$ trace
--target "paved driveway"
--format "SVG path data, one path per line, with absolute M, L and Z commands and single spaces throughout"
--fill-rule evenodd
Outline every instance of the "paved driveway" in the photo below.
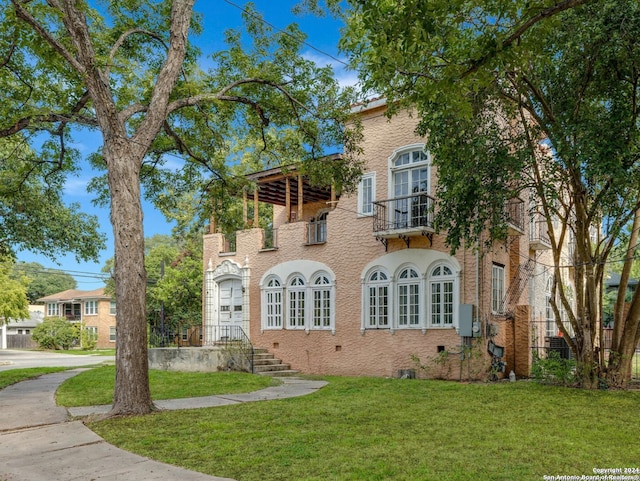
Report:
M 12 369 L 38 367 L 78 367 L 98 364 L 114 360 L 114 356 L 84 355 L 78 355 L 60 354 L 48 352 L 21 350 L 0 350 L 0 371 Z

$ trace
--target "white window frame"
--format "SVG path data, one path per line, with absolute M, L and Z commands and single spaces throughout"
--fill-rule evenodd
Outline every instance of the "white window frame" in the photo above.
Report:
M 316 330 L 325 330 L 334 328 L 334 321 L 335 317 L 334 312 L 334 286 L 328 273 L 324 272 L 319 272 L 314 275 L 310 284 L 310 293 L 309 297 L 312 303 L 311 308 L 311 319 L 310 328 Z
M 552 289 L 552 278 L 553 277 L 549 276 L 546 282 L 545 291 L 545 332 L 546 336 L 551 337 L 556 336 L 558 330 L 555 319 L 555 314 L 551 305 Z
M 110 300 L 110 307 L 109 314 L 112 315 L 116 315 L 117 311 L 116 301 L 114 300 Z
M 281 280 L 276 276 L 271 276 L 265 281 L 265 286 L 262 291 L 263 299 L 262 305 L 263 307 L 263 329 L 282 329 L 284 322 L 283 307 L 284 309 L 284 287 Z
M 359 217 L 363 217 L 372 216 L 374 213 L 374 203 L 376 200 L 376 172 L 369 172 L 362 175 L 361 179 L 358 185 L 358 198 L 357 211 Z M 367 198 L 367 192 L 369 192 L 369 198 Z
M 60 309 L 59 308 L 59 304 L 57 303 L 47 303 L 47 316 L 50 317 L 59 316 Z
M 307 311 L 306 300 L 307 285 L 305 280 L 301 275 L 297 274 L 291 278 L 287 284 L 287 293 L 286 297 L 287 301 L 287 329 L 306 329 L 307 323 L 306 319 Z
M 85 300 L 84 303 L 84 315 L 97 315 L 98 313 L 98 301 L 96 300 Z
M 391 307 L 392 287 L 391 278 L 385 270 L 381 268 L 376 268 L 367 278 L 363 286 L 364 314 L 365 318 L 364 323 L 364 329 L 391 329 L 391 318 L 390 320 Z
M 117 331 L 116 326 L 110 326 L 109 329 L 109 342 L 114 342 L 115 344 L 117 337 Z
M 97 340 L 98 338 L 98 327 L 96 326 L 85 326 L 84 328 L 88 339 L 93 340 Z
M 504 302 L 506 290 L 505 289 L 505 268 L 502 264 L 492 264 L 491 289 L 491 309 L 493 314 L 503 314 L 505 309 Z
M 422 279 L 417 268 L 413 266 L 402 266 L 398 271 L 396 278 L 395 298 L 397 326 L 398 329 L 409 329 L 422 327 L 422 314 L 424 307 L 424 296 L 422 286 Z M 402 277 L 405 272 L 407 272 L 407 278 Z M 405 302 L 402 301 L 406 298 Z
M 451 266 L 446 263 L 439 263 L 430 270 L 430 274 L 428 278 L 428 303 L 429 307 L 428 322 L 428 327 L 435 328 L 445 328 L 458 327 L 458 312 L 459 296 L 457 278 L 455 271 Z

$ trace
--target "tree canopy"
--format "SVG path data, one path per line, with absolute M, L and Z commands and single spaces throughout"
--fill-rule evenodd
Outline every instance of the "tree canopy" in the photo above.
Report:
M 347 25 L 341 46 L 351 54 L 353 67 L 359 70 L 364 87 L 386 98 L 390 115 L 403 107 L 417 111 L 420 121 L 418 132 L 424 135 L 438 171 L 438 211 L 435 222 L 453 250 L 506 235 L 505 202 L 520 196 L 531 214 L 542 218 L 551 237 L 554 261 L 554 308 L 560 328 L 576 354 L 585 387 L 599 386 L 599 378 L 618 384 L 629 378 L 631 358 L 639 339 L 640 304 L 635 296 L 628 311 L 623 309 L 625 287 L 617 304 L 613 344 L 608 361 L 600 344 L 602 285 L 605 266 L 615 245 L 626 242 L 622 280 L 625 285 L 638 242 L 640 183 L 638 100 L 640 80 L 640 5 L 634 0 L 493 1 L 351 0 L 345 13 Z M 560 324 L 560 308 L 568 312 L 569 326 Z M 561 255 L 571 246 L 575 255 L 568 261 Z M 631 236 L 620 236 L 627 224 L 632 223 Z M 575 300 L 568 294 L 569 284 L 575 286 Z M 562 228 L 554 229 L 554 221 L 559 221 Z
M 76 288 L 77 283 L 73 276 L 63 271 L 53 269 L 49 269 L 36 262 L 17 262 L 13 267 L 11 275 L 12 279 L 26 279 L 27 297 L 30 303 L 34 303 L 38 299 L 49 295 L 67 290 Z
M 0 22 L 0 86 L 13 94 L 0 105 L 0 138 L 31 134 L 44 135 L 46 142 L 36 147 L 40 158 L 63 168 L 77 165 L 75 152 L 68 145 L 78 127 L 99 131 L 103 142 L 92 161 L 105 169 L 105 197 L 110 205 L 115 251 L 114 280 L 117 310 L 116 384 L 112 414 L 143 414 L 153 409 L 148 385 L 147 328 L 145 307 L 147 276 L 144 263 L 144 235 L 142 227 L 141 181 L 149 198 L 164 202 L 164 209 L 171 209 L 183 186 L 201 187 L 201 192 L 215 192 L 214 185 L 224 185 L 228 164 L 233 162 L 232 139 L 255 138 L 257 142 L 243 144 L 272 164 L 295 162 L 313 174 L 316 159 L 322 156 L 326 146 L 344 145 L 343 158 L 323 166 L 326 181 L 348 188 L 358 177 L 360 169 L 355 157 L 357 130 L 345 129 L 352 93 L 340 89 L 329 68 L 321 68 L 301 55 L 302 32 L 294 25 L 275 33 L 250 6 L 245 15 L 246 36 L 236 31 L 225 32 L 226 49 L 207 53 L 211 68 L 205 72 L 197 66 L 202 57 L 190 41 L 200 30 L 198 15 L 193 12 L 194 0 L 89 2 L 66 0 L 0 0 L 4 15 Z M 179 168 L 169 168 L 167 161 L 180 158 Z
M 0 323 L 7 323 L 11 319 L 25 319 L 29 318 L 27 291 L 25 283 L 25 279 L 14 279 L 10 277 L 13 261 L 9 256 L 0 254 Z

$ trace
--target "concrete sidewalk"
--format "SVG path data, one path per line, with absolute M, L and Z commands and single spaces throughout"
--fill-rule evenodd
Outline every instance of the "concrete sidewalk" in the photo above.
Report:
M 78 421 L 69 421 L 69 415 L 75 417 L 109 412 L 110 406 L 100 406 L 66 409 L 55 405 L 55 391 L 64 380 L 77 374 L 79 369 L 46 375 L 39 378 L 18 383 L 0 391 L 0 481 L 104 481 L 229 480 L 225 478 L 206 475 L 157 462 L 119 449 L 109 444 Z M 250 393 L 159 401 L 155 404 L 162 409 L 191 409 L 300 396 L 313 393 L 325 385 L 325 381 L 312 381 L 288 378 L 281 378 L 283 384 Z

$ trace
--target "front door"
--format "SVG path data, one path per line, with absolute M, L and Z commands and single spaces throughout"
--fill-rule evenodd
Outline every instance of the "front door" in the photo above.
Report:
M 243 302 L 242 283 L 240 279 L 230 279 L 219 282 L 219 324 L 221 327 L 221 337 L 229 339 L 235 339 L 239 338 L 243 320 Z

